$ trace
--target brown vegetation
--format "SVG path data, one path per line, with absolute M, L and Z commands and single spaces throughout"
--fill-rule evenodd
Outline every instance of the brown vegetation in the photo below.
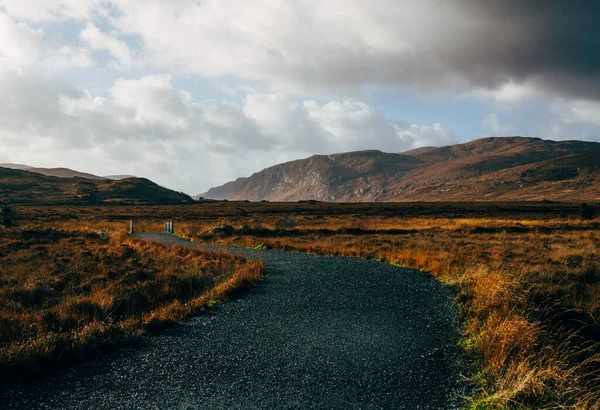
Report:
M 200 196 L 213 199 L 290 201 L 314 199 L 324 201 L 351 202 L 403 201 L 485 201 L 553 199 L 567 201 L 600 201 L 600 166 L 598 162 L 600 143 L 577 141 L 552 141 L 535 138 L 509 137 L 491 137 L 445 147 L 426 147 L 402 153 L 386 153 L 379 151 L 362 151 L 328 155 L 318 155 L 269 167 L 246 178 L 239 178 L 222 186 L 211 189 Z
M 174 323 L 191 314 L 197 313 L 208 305 L 223 301 L 259 278 L 263 269 L 260 262 L 247 262 L 242 258 L 229 255 L 132 241 L 126 235 L 49 229 L 2 230 L 0 238 L 0 375 L 27 376 L 44 368 L 130 342 L 146 331 L 154 331 Z
M 164 219 L 175 219 L 176 233 L 196 240 L 263 248 L 273 248 L 325 254 L 365 257 L 429 271 L 455 289 L 463 320 L 463 337 L 461 342 L 469 367 L 464 371 L 474 387 L 466 401 L 471 408 L 598 408 L 600 401 L 600 346 L 600 269 L 598 260 L 600 245 L 600 224 L 597 219 L 581 219 L 579 204 L 544 201 L 537 203 L 417 203 L 337 204 L 310 202 L 277 204 L 265 203 L 224 202 L 180 207 L 70 207 L 56 208 L 34 207 L 17 209 L 28 225 L 74 229 L 126 231 L 126 219 L 135 218 L 137 230 L 162 231 Z
M 600 324 L 596 321 L 600 314 L 600 224 L 592 221 L 554 219 L 546 220 L 449 219 L 441 218 L 370 218 L 354 219 L 334 217 L 309 222 L 303 217 L 290 220 L 246 222 L 234 228 L 223 223 L 200 230 L 187 226 L 187 234 L 201 240 L 255 247 L 294 250 L 313 253 L 365 257 L 429 271 L 456 290 L 464 321 L 463 347 L 472 366 L 470 377 L 475 389 L 470 399 L 471 408 L 547 408 L 563 406 L 581 408 L 597 408 L 600 404 Z M 282 229 L 283 224 L 296 227 Z
M 189 203 L 193 200 L 187 195 L 164 188 L 147 179 L 141 178 L 129 178 L 120 180 L 98 179 L 92 179 L 77 177 L 70 178 L 44 175 L 38 173 L 0 167 L 0 201 L 15 204 L 129 204 L 174 204 Z

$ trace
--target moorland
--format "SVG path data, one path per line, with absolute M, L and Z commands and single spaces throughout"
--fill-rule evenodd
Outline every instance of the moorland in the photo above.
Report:
M 251 247 L 368 258 L 427 271 L 454 289 L 462 320 L 461 347 L 464 353 L 464 375 L 472 387 L 465 400 L 469 408 L 597 408 L 600 403 L 600 326 L 597 319 L 600 315 L 600 223 L 593 211 L 600 205 L 556 202 L 372 203 L 339 204 L 310 201 L 287 203 L 216 202 L 173 206 L 19 206 L 17 210 L 20 228 L 16 231 L 59 232 L 63 235 L 86 235 L 98 242 L 95 246 L 115 249 L 112 258 L 128 264 L 120 251 L 122 241 L 128 247 L 143 253 L 143 245 L 129 242 L 124 235 L 132 218 L 137 229 L 143 231 L 163 231 L 163 220 L 175 220 L 175 234 L 196 241 Z M 115 301 L 106 295 L 96 303 L 106 312 Z M 82 273 L 79 280 L 89 284 L 92 277 Z M 142 264 L 127 270 L 133 275 L 132 271 L 145 271 Z M 97 238 L 98 232 L 107 232 L 110 239 Z M 76 248 L 86 249 L 88 240 L 82 241 Z M 36 280 L 33 276 L 27 286 L 35 288 Z M 171 266 L 168 258 L 160 266 Z M 67 318 L 64 310 L 60 310 L 60 318 Z M 138 265 L 145 258 L 137 257 Z
M 174 248 L 130 240 L 124 233 L 101 231 L 23 227 L 3 230 L 0 236 L 0 381 L 37 378 L 42 371 L 57 368 L 78 360 L 92 357 L 121 346 L 136 342 L 143 333 L 157 331 L 174 324 L 186 317 L 201 312 L 211 305 L 224 301 L 257 280 L 261 276 L 262 268 L 260 261 L 249 261 L 227 254 L 180 248 Z

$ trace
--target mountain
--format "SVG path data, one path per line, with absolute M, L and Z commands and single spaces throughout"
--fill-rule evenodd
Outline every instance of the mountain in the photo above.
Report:
M 329 155 L 318 155 L 277 165 L 263 170 L 247 178 L 241 178 L 210 190 L 200 196 L 211 199 L 288 201 L 307 200 L 356 202 L 379 201 L 468 201 L 491 200 L 562 200 L 567 201 L 600 200 L 600 143 L 576 141 L 552 141 L 535 138 L 511 137 L 496 137 L 475 140 L 467 143 L 450 146 L 421 148 L 401 153 L 386 153 L 379 151 L 363 151 Z
M 195 196 L 194 199 L 199 199 L 203 198 L 207 199 L 220 200 L 227 199 L 238 187 L 242 187 L 249 178 L 238 178 L 237 180 L 229 182 L 221 186 L 212 188 L 206 193 Z
M 91 174 L 72 170 L 67 168 L 40 168 L 32 167 L 24 169 L 24 171 L 32 172 L 40 174 L 47 176 L 52 176 L 60 178 L 82 178 L 94 180 L 101 180 L 105 178 Z
M 70 178 L 66 177 L 46 176 L 38 173 L 15 169 L 4 168 L 0 167 L 0 202 L 16 204 L 157 204 L 171 204 L 188 203 L 194 201 L 187 195 L 164 188 L 147 179 L 141 178 L 129 178 L 117 181 L 99 178 L 93 179 L 77 177 Z
M 114 180 L 120 180 L 130 178 L 137 178 L 132 175 L 115 175 L 99 176 L 92 174 L 81 172 L 66 168 L 48 168 L 34 167 L 27 165 L 19 164 L 5 163 L 0 165 L 1 168 L 21 170 L 38 173 L 47 176 L 53 176 L 61 178 L 73 178 L 77 177 L 95 180 L 107 179 Z
M 23 170 L 28 168 L 32 168 L 31 166 L 22 164 L 6 163 L 0 163 L 0 167 L 5 168 Z
M 77 177 L 82 178 L 97 180 L 106 179 L 106 178 L 91 174 L 81 172 L 66 168 L 47 168 L 33 167 L 25 165 L 19 164 L 0 164 L 0 167 L 5 168 L 33 172 L 47 176 L 52 176 L 62 178 L 73 178 Z
M 136 176 L 130 175 L 106 175 L 108 176 L 103 176 L 102 178 L 114 180 L 119 180 L 131 178 L 137 178 Z

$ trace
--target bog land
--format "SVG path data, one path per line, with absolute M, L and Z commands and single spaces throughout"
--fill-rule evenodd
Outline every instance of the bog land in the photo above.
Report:
M 174 220 L 176 234 L 194 241 L 261 249 L 275 249 L 327 255 L 354 256 L 427 271 L 453 289 L 462 322 L 460 345 L 463 354 L 464 374 L 471 386 L 464 405 L 473 408 L 547 408 L 552 407 L 595 408 L 599 407 L 600 329 L 597 319 L 600 315 L 600 222 L 590 210 L 597 209 L 599 204 L 560 203 L 551 201 L 533 202 L 410 203 L 343 204 L 310 201 L 295 203 L 258 203 L 221 201 L 212 203 L 174 206 L 20 206 L 18 210 L 20 229 L 49 230 L 90 235 L 107 232 L 112 239 L 127 231 L 129 219 L 134 219 L 137 231 L 162 232 L 164 219 Z

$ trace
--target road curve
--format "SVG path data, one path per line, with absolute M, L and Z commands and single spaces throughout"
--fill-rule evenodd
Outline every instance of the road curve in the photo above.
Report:
M 382 263 L 354 258 L 317 256 L 292 252 L 260 251 L 229 247 L 234 252 L 263 259 L 267 276 L 245 296 L 220 306 L 211 313 L 189 320 L 182 325 L 157 335 L 146 337 L 140 346 L 119 350 L 104 357 L 88 361 L 32 386 L 17 386 L 0 392 L 0 409 L 280 409 L 284 408 L 361 409 L 450 409 L 458 407 L 459 363 L 456 341 L 458 334 L 457 312 L 448 289 L 427 274 Z M 190 247 L 203 246 L 168 235 L 147 233 L 135 235 L 140 239 L 173 245 Z

